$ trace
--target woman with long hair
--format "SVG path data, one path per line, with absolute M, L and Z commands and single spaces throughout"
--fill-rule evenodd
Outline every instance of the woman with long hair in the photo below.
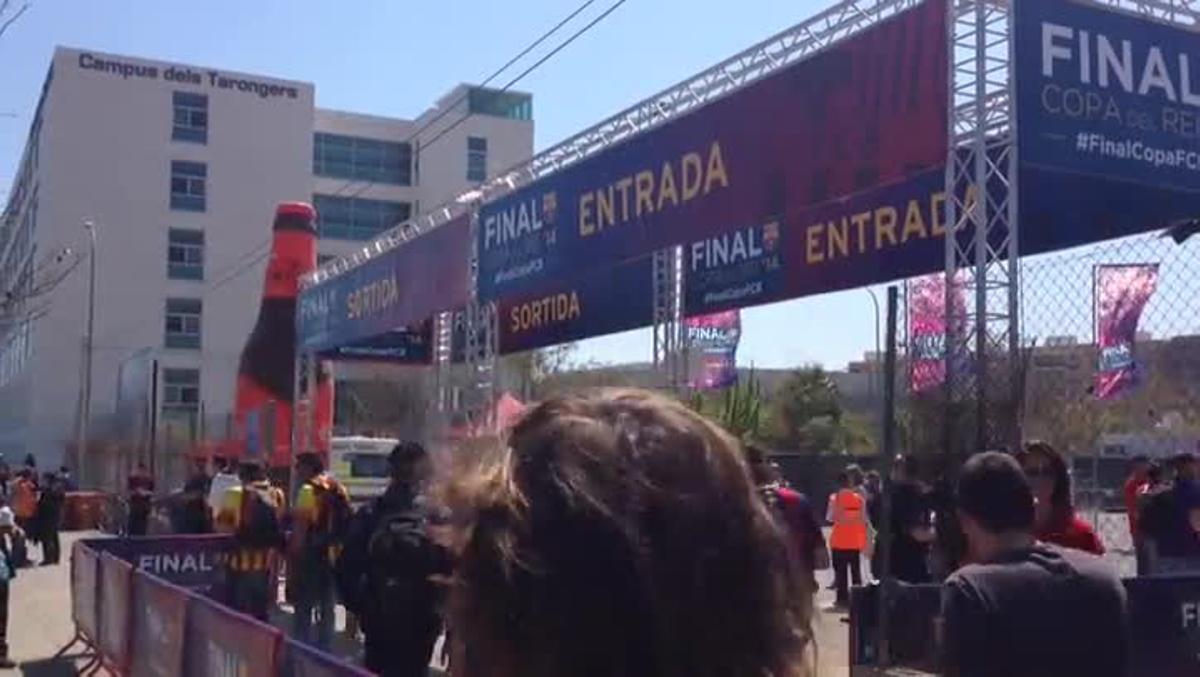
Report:
M 781 530 L 757 492 L 737 442 L 725 432 L 677 402 L 644 391 L 602 390 L 547 400 L 526 413 L 503 444 L 454 473 L 442 492 L 451 517 L 448 539 L 457 558 L 448 601 L 454 675 L 468 677 L 800 677 L 810 674 L 811 598 Z
M 1078 516 L 1073 505 L 1070 477 L 1065 460 L 1049 443 L 1042 441 L 1032 441 L 1025 444 L 1017 456 L 1035 494 L 1035 524 L 1036 536 L 1041 541 L 1100 555 L 1106 552 L 1092 525 Z

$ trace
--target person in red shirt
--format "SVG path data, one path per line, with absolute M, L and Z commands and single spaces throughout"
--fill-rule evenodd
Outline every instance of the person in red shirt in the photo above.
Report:
M 1071 496 L 1070 478 L 1065 460 L 1048 442 L 1034 441 L 1026 444 L 1016 456 L 1029 481 L 1035 496 L 1035 534 L 1039 541 L 1101 555 L 1106 551 L 1091 524 L 1079 517 L 1074 508 Z

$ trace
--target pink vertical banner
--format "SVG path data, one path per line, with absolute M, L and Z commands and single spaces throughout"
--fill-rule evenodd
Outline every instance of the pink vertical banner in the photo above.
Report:
M 741 333 L 740 311 L 735 309 L 716 313 L 685 318 L 685 325 L 689 348 L 698 354 L 700 369 L 693 376 L 690 384 L 692 388 L 704 390 L 725 388 L 737 382 L 736 355 Z
M 1156 290 L 1159 274 L 1159 264 L 1139 264 L 1135 265 L 1101 265 L 1094 268 L 1094 286 L 1095 338 L 1098 349 L 1097 368 L 1094 383 L 1094 393 L 1097 399 L 1106 400 L 1116 398 L 1136 387 L 1142 377 L 1134 354 L 1139 321 L 1144 309 Z
M 910 363 L 910 391 L 918 393 L 939 387 L 946 382 L 946 339 L 948 326 L 946 277 L 942 272 L 917 278 L 909 282 L 906 286 L 908 318 L 908 347 Z M 952 300 L 956 317 L 963 318 L 965 311 L 965 302 L 961 285 L 956 285 L 952 290 Z

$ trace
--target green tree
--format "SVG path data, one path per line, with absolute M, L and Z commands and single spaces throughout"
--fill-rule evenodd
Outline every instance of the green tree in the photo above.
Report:
M 843 425 L 844 415 L 836 385 L 821 366 L 810 366 L 795 370 L 784 383 L 776 394 L 773 402 L 775 430 L 773 436 L 777 444 L 782 447 L 808 453 L 820 453 L 839 452 L 845 450 L 846 432 Z

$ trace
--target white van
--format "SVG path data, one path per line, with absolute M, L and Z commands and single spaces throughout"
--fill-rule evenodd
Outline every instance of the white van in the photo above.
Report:
M 386 491 L 389 479 L 388 456 L 399 440 L 389 438 L 356 437 L 335 437 L 331 439 L 330 472 L 346 489 L 350 496 L 352 503 L 356 504 L 368 502 L 381 495 Z

